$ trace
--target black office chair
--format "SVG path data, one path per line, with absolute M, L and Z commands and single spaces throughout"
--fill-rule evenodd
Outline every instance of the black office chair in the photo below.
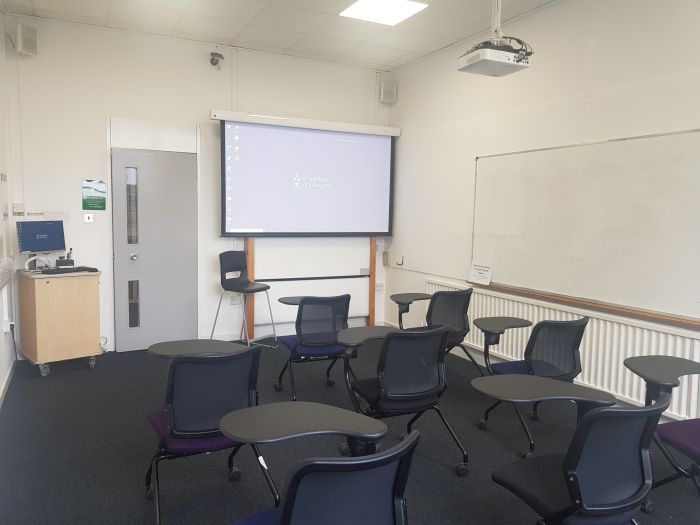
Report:
M 439 291 L 433 294 L 430 301 L 426 317 L 427 326 L 431 328 L 442 326 L 447 326 L 449 330 L 446 343 L 446 353 L 458 346 L 461 348 L 480 374 L 484 376 L 481 368 L 463 343 L 464 339 L 470 330 L 468 312 L 473 289 L 469 288 L 465 290 L 453 291 Z
M 406 504 L 404 493 L 409 473 L 411 459 L 419 438 L 418 432 L 414 431 L 401 442 L 388 450 L 372 455 L 348 458 L 335 458 L 311 459 L 304 461 L 293 475 L 285 497 L 280 508 L 263 512 L 237 522 L 236 525 L 408 525 Z
M 290 349 L 290 356 L 279 375 L 275 390 L 282 391 L 282 378 L 288 368 L 292 394 L 292 399 L 296 401 L 296 393 L 292 367 L 293 363 L 301 363 L 325 360 L 332 360 L 326 371 L 326 384 L 331 387 L 335 382 L 330 376 L 332 368 L 345 352 L 345 348 L 338 345 L 337 340 L 337 333 L 348 326 L 348 318 L 349 304 L 351 297 L 348 293 L 340 296 L 326 297 L 303 297 L 299 304 L 295 326 L 297 335 L 283 336 L 278 340 Z
M 463 461 L 456 466 L 457 475 L 463 476 L 467 474 L 468 455 L 458 437 L 437 405 L 441 396 L 446 388 L 446 379 L 444 362 L 446 343 L 449 330 L 446 326 L 436 329 L 394 332 L 385 337 L 377 367 L 377 377 L 357 380 L 351 383 L 353 393 L 352 400 L 356 410 L 361 413 L 359 401 L 354 393 L 362 397 L 368 404 L 365 414 L 372 417 L 381 418 L 409 414 L 415 414 L 407 424 L 406 434 L 411 432 L 413 424 L 428 410 L 434 410 L 438 415 L 461 451 Z
M 607 407 L 591 409 L 581 418 L 566 454 L 543 455 L 505 465 L 494 472 L 491 479 L 515 494 L 543 518 L 538 524 L 603 525 L 623 525 L 634 521 L 652 485 L 652 473 L 649 447 L 660 416 L 670 403 L 671 395 L 664 392 L 654 405 L 640 408 L 622 407 Z
M 277 347 L 277 339 L 275 325 L 269 295 L 269 285 L 263 283 L 251 282 L 248 275 L 246 253 L 243 251 L 227 251 L 219 254 L 220 266 L 220 279 L 222 290 L 211 332 L 210 339 L 214 338 L 213 337 L 221 305 L 224 295 L 228 292 L 232 292 L 241 294 L 242 319 L 243 319 L 242 331 L 245 335 L 245 342 L 250 346 L 250 341 L 248 333 L 246 310 L 247 296 L 253 294 L 261 292 L 265 292 L 267 300 L 272 326 L 274 341 L 274 347 Z M 238 274 L 230 277 L 229 278 L 228 274 Z
M 488 354 L 484 354 L 488 372 L 492 375 L 515 374 L 528 374 L 571 382 L 581 373 L 581 364 L 579 348 L 589 317 L 584 317 L 580 319 L 569 321 L 556 321 L 548 320 L 537 323 L 532 330 L 525 349 L 523 360 L 497 363 L 491 364 Z M 530 442 L 530 453 L 535 448 L 532 436 L 517 405 L 512 405 Z M 483 418 L 478 424 L 479 428 L 486 429 L 490 412 L 502 403 L 498 400 L 484 412 Z M 533 405 L 532 419 L 538 419 L 538 402 Z
M 259 364 L 260 350 L 258 346 L 253 346 L 238 354 L 222 356 L 177 357 L 171 362 L 168 375 L 164 407 L 151 413 L 148 418 L 159 439 L 158 445 L 147 470 L 145 483 L 146 497 L 154 499 L 156 523 L 160 523 L 159 478 L 158 464 L 163 460 L 169 460 L 227 449 L 233 449 L 228 457 L 229 480 L 240 479 L 240 471 L 233 466 L 233 457 L 243 445 L 223 436 L 219 430 L 219 420 L 226 414 L 234 410 L 256 405 L 258 396 L 256 389 Z

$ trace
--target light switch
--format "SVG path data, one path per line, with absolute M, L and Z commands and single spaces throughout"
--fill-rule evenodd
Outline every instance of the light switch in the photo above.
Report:
M 94 214 L 90 213 L 85 213 L 84 216 L 84 223 L 93 223 L 94 221 Z

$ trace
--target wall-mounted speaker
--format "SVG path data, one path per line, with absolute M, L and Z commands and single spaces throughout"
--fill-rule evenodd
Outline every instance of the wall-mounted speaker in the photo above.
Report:
M 380 102 L 388 104 L 394 104 L 397 99 L 397 82 L 392 79 L 383 79 L 380 81 L 379 94 Z
M 33 56 L 37 55 L 38 47 L 38 36 L 37 29 L 23 24 L 17 24 L 15 32 L 10 34 L 10 39 L 17 53 L 22 56 Z

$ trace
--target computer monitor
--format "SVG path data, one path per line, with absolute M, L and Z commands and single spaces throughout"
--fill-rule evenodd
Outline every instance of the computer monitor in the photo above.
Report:
M 18 221 L 16 224 L 19 243 L 19 248 L 21 253 L 44 253 L 56 251 L 65 251 L 65 241 L 64 236 L 63 221 Z

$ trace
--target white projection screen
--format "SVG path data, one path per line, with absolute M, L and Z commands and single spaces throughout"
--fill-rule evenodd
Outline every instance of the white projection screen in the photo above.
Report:
M 221 236 L 347 236 L 390 235 L 392 228 L 393 141 L 391 136 L 303 128 L 221 120 L 222 179 Z

